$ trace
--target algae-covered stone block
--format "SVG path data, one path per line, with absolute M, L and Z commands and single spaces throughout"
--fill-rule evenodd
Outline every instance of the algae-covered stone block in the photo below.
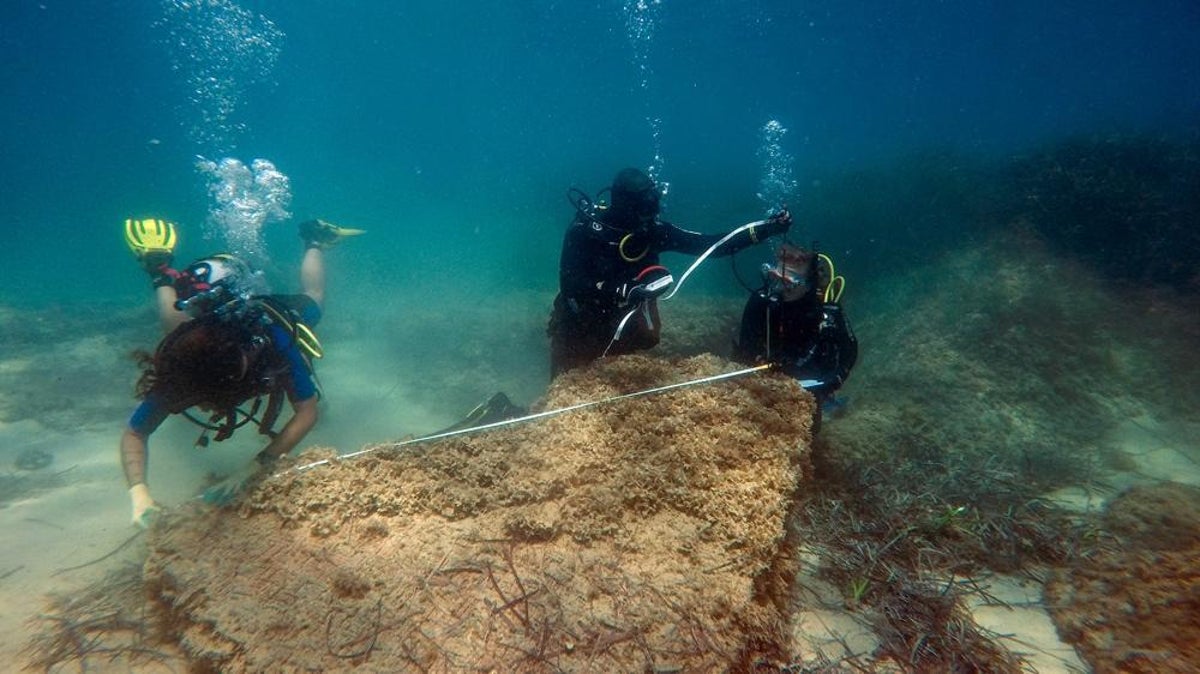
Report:
M 209 512 L 167 522 L 154 535 L 146 571 L 165 615 L 182 632 L 194 658 L 222 671 L 333 670 L 357 666 L 376 671 L 735 671 L 786 658 L 787 605 L 797 558 L 788 525 L 796 495 L 808 473 L 813 399 L 788 378 L 758 374 L 595 406 L 508 427 L 416 445 L 378 445 L 359 457 L 269 478 L 234 511 Z M 738 367 L 709 355 L 673 362 L 632 355 L 603 361 L 558 378 L 538 407 L 544 411 L 734 370 Z

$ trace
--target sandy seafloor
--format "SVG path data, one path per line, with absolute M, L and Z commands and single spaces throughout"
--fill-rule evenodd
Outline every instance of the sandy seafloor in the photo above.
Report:
M 97 563 L 137 532 L 129 523 L 129 503 L 118 460 L 117 439 L 134 403 L 131 394 L 136 368 L 126 354 L 134 347 L 152 347 L 156 329 L 147 297 L 147 305 L 0 309 L 5 338 L 0 358 L 0 504 L 0 663 L 16 663 L 49 594 L 74 592 L 142 554 L 139 539 Z M 429 432 L 453 421 L 497 389 L 523 404 L 541 394 L 547 375 L 544 327 L 551 294 L 532 292 L 492 297 L 486 302 L 362 292 L 332 297 L 321 331 L 327 354 L 318 369 L 325 392 L 320 423 L 302 446 L 331 446 L 348 453 L 367 443 Z M 1147 407 L 1114 423 L 1105 445 L 1129 458 L 1121 470 L 1107 471 L 1100 484 L 1060 489 L 1050 496 L 1075 509 L 1096 509 L 1129 485 L 1167 480 L 1200 485 L 1200 418 Z M 262 441 L 251 432 L 241 431 L 232 441 L 193 449 L 198 430 L 186 421 L 173 417 L 152 437 L 151 480 L 153 494 L 167 507 L 189 500 L 200 491 L 209 473 L 224 473 L 255 454 Z M 991 593 L 1009 606 L 976 606 L 975 620 L 998 633 L 1039 672 L 1087 671 L 1087 666 L 1057 637 L 1037 584 L 1023 578 L 991 578 Z M 740 311 L 740 300 L 681 294 L 665 312 L 669 337 L 660 350 L 688 349 L 676 339 L 722 344 L 725 336 L 697 336 L 697 331 L 727 329 Z M 865 295 L 888 293 L 889 282 L 854 286 L 846 301 L 863 345 L 863 357 L 844 393 L 852 416 L 857 395 L 872 386 L 872 373 L 882 367 L 871 351 L 895 329 L 886 312 L 868 316 Z M 811 611 L 797 623 L 834 656 L 839 645 L 823 638 L 827 633 L 840 634 L 852 648 L 870 648 L 870 638 L 845 610 Z M 1183 336 L 1152 334 L 1156 325 L 1147 324 L 1147 339 L 1110 344 L 1114 360 L 1159 357 Z M 1056 278 L 1055 293 L 1096 293 L 1096 279 L 1066 267 Z M 49 465 L 32 471 L 16 468 L 17 456 L 36 449 L 53 457 Z M 1143 299 L 1112 294 L 1104 310 L 1119 311 Z M 928 274 L 946 270 L 932 261 L 923 281 L 936 286 Z M 1162 311 L 1184 311 L 1164 299 Z

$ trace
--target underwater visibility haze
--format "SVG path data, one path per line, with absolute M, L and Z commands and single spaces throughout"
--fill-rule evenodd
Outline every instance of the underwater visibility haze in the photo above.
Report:
M 820 180 L 930 149 L 1003 157 L 1069 135 L 1193 130 L 1200 101 L 1196 7 L 1190 2 L 945 3 L 650 1 L 475 3 L 132 1 L 73 3 L 15 0 L 0 9 L 0 48 L 4 52 L 3 200 L 13 226 L 4 250 L 9 301 L 57 300 L 61 285 L 40 250 L 48 234 L 90 268 L 63 298 L 137 299 L 140 279 L 125 270 L 111 227 L 130 215 L 155 214 L 185 226 L 184 255 L 199 255 L 225 245 L 219 236 L 197 240 L 212 205 L 197 159 L 269 160 L 290 179 L 296 216 L 338 218 L 373 229 L 375 244 L 358 254 L 374 275 L 401 268 L 406 281 L 437 277 L 439 268 L 468 260 L 476 276 L 552 289 L 559 231 L 572 212 L 563 196 L 570 185 L 599 191 L 623 165 L 648 167 L 671 186 L 667 215 L 695 229 L 717 231 L 752 219 L 764 206 L 757 201 L 763 126 L 774 120 L 789 131 L 781 144 L 794 163 L 793 208 L 801 206 Z M 805 236 L 838 241 L 813 213 Z M 521 260 L 537 261 L 514 277 L 506 272 Z M 861 249 L 869 241 L 836 242 Z

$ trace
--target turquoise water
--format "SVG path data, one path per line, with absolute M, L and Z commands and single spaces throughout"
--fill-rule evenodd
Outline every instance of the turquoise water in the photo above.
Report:
M 144 299 L 144 280 L 130 266 L 117 231 L 125 216 L 154 214 L 176 220 L 185 230 L 180 257 L 194 257 L 229 245 L 206 221 L 214 204 L 195 159 L 268 159 L 290 179 L 290 212 L 297 218 L 319 216 L 372 230 L 371 243 L 353 251 L 359 285 L 459 284 L 465 266 L 484 294 L 508 287 L 554 290 L 561 229 L 571 213 L 563 194 L 572 184 L 598 191 L 622 165 L 646 166 L 671 185 L 667 215 L 698 230 L 717 231 L 753 219 L 763 212 L 764 126 L 773 120 L 788 131 L 777 142 L 793 178 L 783 195 L 797 210 L 821 202 L 820 187 L 833 177 L 933 149 L 1004 158 L 1071 134 L 1194 131 L 1200 106 L 1200 17 L 1191 1 L 868 3 L 733 1 L 447 3 L 128 0 L 94 3 L 13 0 L 0 8 L 0 64 L 6 101 L 0 108 L 0 200 L 6 212 L 2 300 L 19 304 Z M 813 209 L 799 235 L 865 257 L 894 224 L 868 221 L 850 232 Z M 291 221 L 265 223 L 265 245 L 279 265 L 294 257 Z

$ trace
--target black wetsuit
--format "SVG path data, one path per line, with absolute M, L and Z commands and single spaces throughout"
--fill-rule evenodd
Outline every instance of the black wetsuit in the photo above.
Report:
M 858 343 L 840 304 L 836 302 L 821 302 L 818 289 L 814 288 L 801 298 L 785 303 L 766 290 L 753 293 L 745 305 L 738 339 L 734 346 L 734 359 L 747 364 L 769 362 L 778 364 L 785 373 L 809 384 L 805 386 L 820 399 L 829 396 L 838 389 L 848 376 L 857 359 Z
M 623 289 L 635 283 L 636 276 L 646 268 L 660 264 L 659 257 L 662 252 L 676 252 L 697 256 L 719 241 L 725 234 L 706 235 L 685 230 L 663 221 L 657 221 L 645 230 L 631 233 L 628 228 L 610 225 L 603 219 L 610 214 L 602 211 L 596 219 L 581 214 L 571 224 L 565 234 L 560 261 L 560 292 L 556 298 L 548 330 L 551 341 L 551 376 L 599 358 L 607 348 L 610 355 L 649 349 L 659 342 L 657 309 L 653 300 L 647 303 L 648 316 L 640 312 L 625 327 L 619 340 L 610 344 L 621 320 L 633 308 L 624 304 Z M 712 254 L 716 256 L 729 255 L 768 236 L 767 227 L 759 227 L 752 233 L 748 230 L 732 238 Z

